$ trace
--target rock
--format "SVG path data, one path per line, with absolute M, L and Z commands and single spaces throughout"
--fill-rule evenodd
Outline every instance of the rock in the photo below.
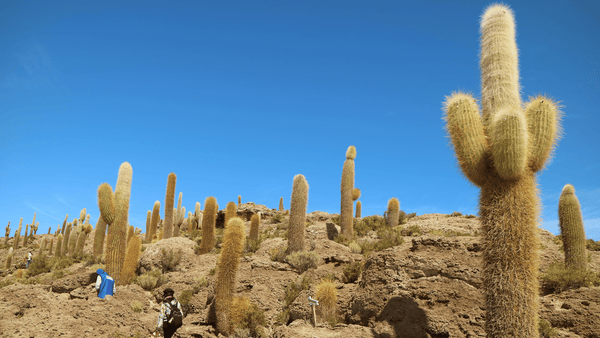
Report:
M 325 221 L 331 218 L 331 216 L 329 213 L 320 211 L 315 211 L 306 215 L 306 217 L 307 221 L 314 222 L 320 222 Z
M 308 290 L 303 290 L 292 303 L 289 308 L 290 310 L 290 322 L 300 319 L 312 322 L 312 310 L 310 304 L 309 306 L 308 297 L 310 294 Z
M 142 253 L 138 265 L 139 274 L 142 274 L 156 268 L 162 269 L 162 265 L 161 261 L 162 257 L 162 250 L 164 249 L 168 251 L 173 250 L 173 252 L 181 251 L 181 261 L 178 268 L 184 267 L 185 268 L 189 268 L 193 263 L 197 256 L 195 254 L 193 249 L 196 244 L 194 241 L 184 237 L 173 237 L 161 240 L 156 243 L 147 245 L 146 248 Z
M 326 224 L 327 234 L 327 238 L 330 240 L 334 241 L 339 235 L 339 231 L 334 223 L 328 222 Z
M 565 291 L 559 294 L 551 294 L 541 297 L 540 317 L 549 321 L 553 327 L 560 329 L 567 329 L 571 332 L 575 333 L 582 337 L 600 338 L 600 287 L 587 288 L 586 286 L 578 289 Z
M 61 293 L 69 293 L 74 290 L 78 288 L 83 287 L 95 283 L 97 275 L 95 272 L 85 272 L 67 276 L 57 280 L 53 281 L 51 286 L 52 292 Z

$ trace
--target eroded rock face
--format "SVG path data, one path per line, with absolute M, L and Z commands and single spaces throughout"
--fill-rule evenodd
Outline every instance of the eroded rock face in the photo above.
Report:
M 549 321 L 553 327 L 560 329 L 566 329 L 577 334 L 582 337 L 591 338 L 600 338 L 600 287 L 582 288 L 575 290 L 570 290 L 557 294 L 553 294 L 547 295 L 541 298 L 540 317 Z
M 59 293 L 71 293 L 73 290 L 90 285 L 90 284 L 95 283 L 97 276 L 96 272 L 83 272 L 76 274 L 67 276 L 63 278 L 56 280 L 52 282 L 51 287 L 52 292 Z
M 179 269 L 183 268 L 187 268 L 191 266 L 196 256 L 193 249 L 196 244 L 194 241 L 184 237 L 171 237 L 173 238 L 164 239 L 156 243 L 147 245 L 145 250 L 142 253 L 138 265 L 138 270 L 140 274 L 142 274 L 155 268 L 162 269 L 162 265 L 161 261 L 162 257 L 162 250 L 164 249 L 169 252 L 173 249 L 173 252 L 181 252 L 181 261 L 178 267 Z

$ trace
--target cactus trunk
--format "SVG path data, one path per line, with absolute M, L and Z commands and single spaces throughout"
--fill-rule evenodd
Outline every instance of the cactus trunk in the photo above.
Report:
M 99 216 L 99 218 L 96 224 L 96 229 L 94 237 L 93 255 L 96 257 L 100 255 L 102 255 L 104 246 L 104 240 L 106 233 L 106 228 L 107 226 L 102 216 Z
M 293 184 L 293 188 L 291 198 L 288 241 L 288 247 L 289 253 L 300 251 L 304 251 L 306 214 L 307 208 L 309 186 L 304 176 L 300 174 L 294 177 Z
M 353 197 L 355 169 L 354 160 L 356 156 L 356 150 L 354 146 L 350 146 L 347 150 L 346 155 L 346 159 L 344 163 L 341 182 L 341 204 L 340 219 L 341 235 L 350 240 L 353 236 Z
M 564 186 L 559 201 L 558 216 L 563 243 L 565 259 L 565 266 L 569 268 L 580 269 L 587 269 L 587 262 L 586 239 L 580 204 L 578 199 L 575 194 L 575 190 L 572 185 L 568 184 Z
M 202 226 L 202 237 L 200 245 L 200 254 L 204 254 L 210 252 L 214 247 L 216 243 L 215 235 L 216 215 L 217 202 L 215 198 L 211 196 L 205 200 L 205 207 L 203 215 Z
M 169 173 L 168 178 L 167 187 L 165 201 L 165 209 L 164 228 L 163 238 L 166 239 L 172 237 L 173 231 L 173 220 L 174 212 L 173 214 L 176 179 L 176 175 L 173 173 Z

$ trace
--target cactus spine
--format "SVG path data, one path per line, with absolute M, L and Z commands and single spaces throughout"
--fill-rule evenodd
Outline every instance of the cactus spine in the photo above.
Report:
M 124 162 L 120 166 L 115 190 L 113 203 L 114 207 L 114 219 L 112 223 L 106 222 L 109 224 L 107 237 L 105 258 L 106 262 L 106 270 L 109 275 L 114 278 L 116 285 L 122 285 L 121 274 L 125 256 L 127 227 L 128 221 L 128 214 L 132 177 L 132 167 L 128 162 Z
M 362 206 L 361 205 L 361 201 L 357 201 L 356 205 L 356 209 L 355 218 L 359 218 L 360 220 L 361 216 L 361 210 Z
M 291 198 L 289 225 L 288 246 L 289 253 L 304 250 L 305 228 L 309 186 L 304 176 L 299 174 L 294 177 L 293 184 L 293 188 Z
M 280 197 L 279 205 L 279 209 L 277 209 L 281 212 L 283 212 L 285 210 L 284 207 L 283 201 L 283 197 Z
M 20 235 L 22 227 L 22 218 L 20 218 L 19 226 L 15 232 L 13 248 L 16 250 L 19 248 L 19 243 Z
M 13 253 L 14 251 L 12 247 L 11 247 L 8 252 L 8 253 L 5 264 L 5 270 L 11 269 L 10 268 L 12 263 Z
M 152 212 L 152 216 L 150 224 L 150 233 L 149 238 L 151 239 L 156 234 L 158 223 L 160 219 L 160 203 L 159 201 L 155 201 Z
M 171 237 L 173 232 L 173 215 L 174 201 L 176 181 L 176 175 L 173 173 L 169 173 L 168 178 L 167 187 L 165 201 L 165 212 L 164 225 L 163 230 L 164 228 L 163 238 L 166 239 Z
M 346 159 L 344 163 L 341 182 L 341 206 L 340 217 L 341 235 L 349 239 L 353 238 L 353 195 L 355 170 L 354 160 L 356 156 L 356 150 L 354 146 L 350 146 L 347 150 L 346 155 Z
M 132 236 L 131 240 L 128 241 L 127 249 L 126 250 L 125 259 L 123 267 L 121 280 L 123 285 L 127 285 L 131 283 L 131 281 L 135 275 L 140 254 L 141 250 L 141 239 L 137 236 Z
M 537 229 L 539 210 L 535 173 L 543 167 L 557 141 L 560 115 L 557 105 L 549 99 L 539 96 L 530 100 L 523 111 L 519 93 L 518 54 L 515 39 L 515 26 L 512 12 L 507 6 L 495 4 L 487 8 L 481 20 L 481 57 L 480 62 L 482 90 L 482 116 L 474 97 L 463 93 L 453 93 L 445 102 L 447 130 L 450 135 L 458 161 L 465 176 L 473 183 L 481 188 L 479 204 L 483 235 L 483 284 L 486 301 L 486 317 L 485 330 L 488 337 L 538 337 L 538 289 L 539 241 Z
M 396 197 L 392 198 L 388 201 L 387 212 L 387 223 L 389 227 L 394 227 L 398 225 L 399 221 L 400 202 Z
M 200 245 L 200 254 L 204 254 L 210 252 L 214 247 L 216 243 L 215 235 L 216 215 L 216 211 L 217 203 L 216 198 L 211 196 L 211 197 L 206 198 L 205 203 L 204 215 L 202 222 L 202 237 Z
M 102 216 L 103 215 L 100 215 L 96 224 L 96 229 L 94 237 L 93 254 L 96 257 L 100 255 L 102 255 L 104 246 L 104 240 L 106 232 L 106 229 L 107 225 Z
M 235 203 L 233 202 L 228 202 L 226 206 L 225 213 L 225 219 L 224 224 L 227 225 L 229 220 L 236 216 L 237 208 Z
M 259 237 L 259 236 L 260 214 L 257 213 L 252 215 L 250 223 L 250 228 L 249 239 L 252 241 L 258 241 Z
M 565 258 L 565 266 L 569 268 L 582 269 L 587 269 L 587 262 L 586 239 L 579 200 L 575 194 L 575 188 L 570 184 L 566 184 L 563 188 L 559 201 L 558 212 L 560 227 L 563 243 Z
M 245 226 L 243 221 L 239 217 L 234 217 L 226 224 L 223 239 L 223 244 L 221 253 L 218 264 L 218 275 L 215 290 L 215 300 L 217 323 L 217 331 L 227 335 L 230 333 L 229 313 L 235 290 L 235 285 L 237 278 L 237 272 L 239 264 L 239 260 L 243 253 L 245 237 Z
M 7 227 L 4 229 L 6 230 L 5 233 L 4 243 L 2 244 L 7 245 L 9 237 L 10 237 L 10 222 L 9 220 Z

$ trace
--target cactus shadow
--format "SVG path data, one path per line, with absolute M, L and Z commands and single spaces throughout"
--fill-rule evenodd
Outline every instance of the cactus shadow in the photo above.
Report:
M 399 338 L 408 337 L 414 338 L 429 337 L 441 338 L 450 336 L 443 334 L 439 335 L 428 331 L 428 318 L 424 310 L 412 298 L 396 296 L 390 299 L 377 317 L 377 322 L 387 322 L 387 326 L 384 330 L 371 328 L 373 335 L 379 338 L 391 338 L 395 337 Z

